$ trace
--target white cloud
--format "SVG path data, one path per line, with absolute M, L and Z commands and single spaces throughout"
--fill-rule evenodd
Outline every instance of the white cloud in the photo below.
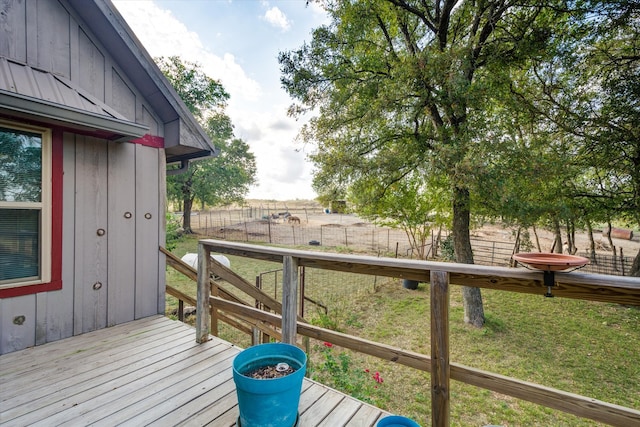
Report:
M 291 24 L 286 16 L 279 8 L 274 6 L 266 11 L 263 19 L 275 27 L 280 28 L 283 32 L 288 30 L 291 28 Z
M 255 69 L 260 70 L 267 66 L 263 58 L 260 63 L 255 63 L 257 56 L 241 49 L 234 51 L 233 45 L 216 46 L 216 51 L 226 53 L 214 54 L 208 47 L 217 40 L 217 35 L 211 40 L 203 40 L 200 35 L 192 31 L 169 10 L 164 9 L 152 0 L 112 0 L 141 42 L 153 57 L 176 55 L 187 61 L 198 63 L 206 74 L 220 81 L 230 95 L 227 112 L 235 127 L 235 134 L 249 144 L 256 157 L 258 184 L 251 189 L 247 197 L 251 198 L 285 200 L 290 199 L 310 199 L 316 197 L 311 188 L 311 165 L 306 159 L 306 155 L 295 141 L 301 123 L 287 116 L 288 98 L 282 94 L 279 88 L 262 87 L 260 83 L 248 75 L 245 67 L 253 65 L 256 76 L 264 81 L 264 73 L 256 73 Z M 285 30 L 292 24 L 278 8 L 272 7 L 261 18 L 255 13 L 254 19 L 265 19 L 278 28 Z M 241 32 L 236 35 L 237 29 L 220 27 L 216 34 L 221 33 L 227 40 L 248 43 Z M 257 4 L 263 10 L 269 7 L 267 3 Z M 239 58 L 235 55 L 245 55 Z
M 199 64 L 207 75 L 221 81 L 226 90 L 232 95 L 232 99 L 240 97 L 250 100 L 255 100 L 262 91 L 258 82 L 248 77 L 243 69 L 236 61 L 234 55 L 226 53 L 221 57 L 213 54 L 205 48 L 198 34 L 191 31 L 169 11 L 159 8 L 152 0 L 129 1 L 117 0 L 113 2 L 152 57 L 169 56 L 178 56 L 185 60 Z

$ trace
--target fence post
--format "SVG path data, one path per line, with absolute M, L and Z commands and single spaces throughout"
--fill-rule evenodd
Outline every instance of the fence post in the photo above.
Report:
M 197 296 L 196 319 L 196 341 L 200 344 L 209 340 L 210 311 L 209 310 L 210 284 L 209 285 L 210 270 L 209 265 L 210 251 L 209 247 L 200 242 L 198 245 L 198 267 Z
M 449 351 L 449 273 L 441 271 L 431 271 L 430 275 L 431 307 L 431 377 L 432 427 L 449 427 L 450 407 L 450 395 L 449 390 L 450 374 Z
M 301 317 L 304 317 L 305 311 L 304 312 L 305 292 L 306 270 L 304 266 L 303 265 L 300 269 L 299 281 L 300 285 L 299 306 L 299 313 Z
M 282 342 L 294 345 L 296 344 L 297 328 L 297 308 L 298 276 L 298 259 L 291 256 L 283 256 L 283 281 L 282 304 Z

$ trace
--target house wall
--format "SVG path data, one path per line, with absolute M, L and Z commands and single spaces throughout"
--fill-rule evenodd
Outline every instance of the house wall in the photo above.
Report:
M 164 312 L 164 259 L 157 247 L 164 244 L 164 189 L 165 158 L 163 150 L 133 143 L 117 143 L 64 131 L 63 136 L 63 289 L 57 291 L 0 299 L 0 354 L 60 339 L 136 319 Z M 150 135 L 163 136 L 163 126 L 151 107 L 110 58 L 108 53 L 91 34 L 90 25 L 79 20 L 63 0 L 0 0 L 0 55 L 64 76 L 129 119 L 150 126 Z
M 126 76 L 126 71 L 118 67 L 106 50 L 91 33 L 91 25 L 80 20 L 69 5 L 63 0 L 1 0 L 0 5 L 0 55 L 42 70 L 63 76 L 99 100 L 110 106 L 130 120 L 148 125 L 153 136 L 164 136 L 164 129 L 160 121 L 149 104 Z

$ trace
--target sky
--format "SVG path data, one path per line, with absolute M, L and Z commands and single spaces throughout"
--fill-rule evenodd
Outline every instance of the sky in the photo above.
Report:
M 312 199 L 317 196 L 311 187 L 313 165 L 307 160 L 310 148 L 297 140 L 298 132 L 304 122 L 287 116 L 287 108 L 294 102 L 280 85 L 280 70 L 277 58 L 279 52 L 296 49 L 311 40 L 311 30 L 327 22 L 326 14 L 314 4 L 306 5 L 306 0 L 111 0 L 152 57 L 177 55 L 186 61 L 197 63 L 205 74 L 221 82 L 230 97 L 226 111 L 235 127 L 235 136 L 247 142 L 256 157 L 257 169 L 257 184 L 250 189 L 247 198 L 277 200 Z

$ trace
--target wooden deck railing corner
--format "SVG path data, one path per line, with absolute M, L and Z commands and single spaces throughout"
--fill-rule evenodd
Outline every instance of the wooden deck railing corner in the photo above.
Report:
M 620 427 L 640 425 L 640 411 L 617 405 L 453 363 L 449 359 L 449 298 L 451 285 L 472 286 L 503 291 L 544 295 L 548 290 L 541 273 L 519 269 L 409 260 L 403 260 L 295 250 L 212 240 L 201 240 L 198 247 L 197 300 L 196 340 L 205 343 L 210 333 L 209 312 L 215 316 L 218 310 L 230 313 L 256 326 L 263 322 L 281 328 L 283 342 L 295 343 L 298 334 L 334 344 L 431 373 L 431 385 L 432 427 L 448 426 L 450 422 L 450 380 L 452 379 L 579 416 Z M 391 277 L 407 278 L 430 283 L 431 325 L 431 357 L 325 329 L 300 321 L 296 311 L 299 266 Z M 282 304 L 269 300 L 268 305 L 279 306 L 280 315 L 267 312 L 210 293 L 211 263 L 215 274 L 231 279 L 246 291 L 258 297 L 257 291 L 223 266 L 209 259 L 212 251 L 220 253 L 276 262 L 283 264 L 283 281 Z M 577 273 L 556 273 L 553 296 L 588 300 L 640 305 L 640 279 L 635 278 Z

